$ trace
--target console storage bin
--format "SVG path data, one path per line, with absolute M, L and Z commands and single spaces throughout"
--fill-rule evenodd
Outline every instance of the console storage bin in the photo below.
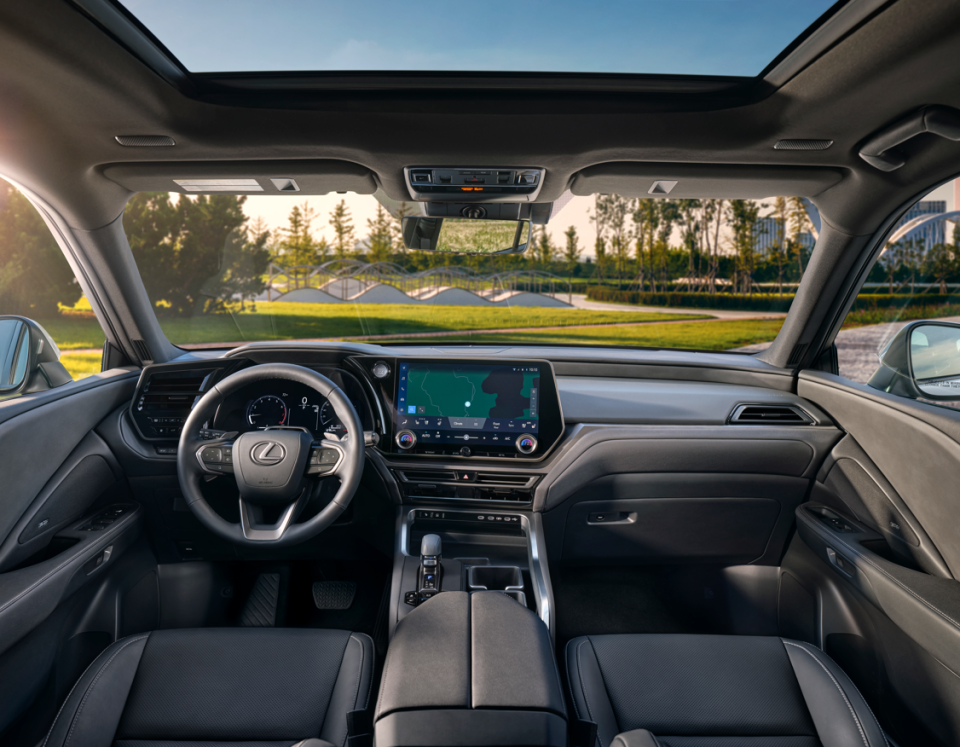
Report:
M 443 592 L 416 607 L 399 624 L 389 647 L 375 713 L 375 742 L 378 747 L 565 747 L 567 736 L 566 712 L 549 632 L 537 615 L 500 591 L 468 592 Z

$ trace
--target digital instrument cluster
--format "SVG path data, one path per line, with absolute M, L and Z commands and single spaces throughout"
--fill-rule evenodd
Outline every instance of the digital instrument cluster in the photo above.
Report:
M 220 407 L 214 420 L 215 427 L 219 430 L 244 432 L 263 429 L 273 426 L 289 426 L 307 428 L 318 438 L 327 433 L 341 438 L 347 431 L 328 400 L 310 387 L 290 381 L 272 381 L 266 380 L 250 385 L 226 398 Z M 339 383 L 354 405 L 363 423 L 366 419 L 362 393 L 351 391 L 360 387 L 351 377 Z

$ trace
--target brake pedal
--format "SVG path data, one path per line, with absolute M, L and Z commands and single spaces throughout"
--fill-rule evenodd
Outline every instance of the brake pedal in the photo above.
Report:
M 265 573 L 259 575 L 249 596 L 240 616 L 239 625 L 245 627 L 276 627 L 281 577 L 276 573 Z
M 315 605 L 319 610 L 345 610 L 351 608 L 356 592 L 356 583 L 352 581 L 318 581 L 313 584 L 312 592 Z

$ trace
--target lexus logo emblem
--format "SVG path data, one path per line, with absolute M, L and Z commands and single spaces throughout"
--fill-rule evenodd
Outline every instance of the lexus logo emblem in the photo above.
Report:
M 286 455 L 284 447 L 280 443 L 269 441 L 256 443 L 251 450 L 251 458 L 253 462 L 260 465 L 269 466 L 275 465 L 281 462 Z

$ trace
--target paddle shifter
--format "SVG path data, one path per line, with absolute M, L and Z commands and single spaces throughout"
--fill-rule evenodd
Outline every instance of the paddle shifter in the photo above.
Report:
M 435 534 L 430 534 L 423 537 L 421 544 L 420 566 L 418 574 L 417 595 L 418 604 L 440 592 L 442 573 L 441 554 L 442 546 L 440 537 Z

